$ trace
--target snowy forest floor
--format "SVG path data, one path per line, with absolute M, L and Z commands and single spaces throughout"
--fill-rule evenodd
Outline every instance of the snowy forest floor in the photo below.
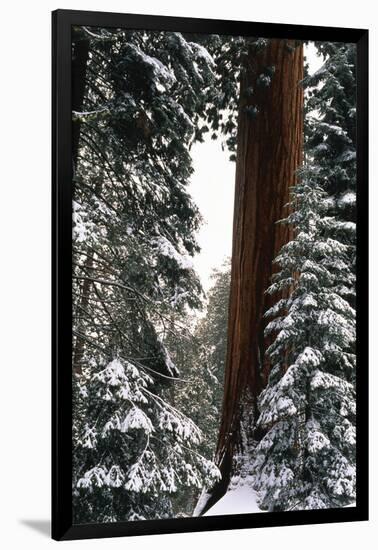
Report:
M 258 506 L 258 495 L 253 486 L 253 473 L 250 468 L 253 462 L 254 450 L 254 446 L 247 443 L 248 440 L 244 438 L 244 453 L 238 455 L 235 459 L 234 472 L 231 478 L 229 486 L 227 491 L 222 498 L 213 505 L 204 515 L 206 516 L 265 512 Z
M 207 516 L 248 513 L 259 513 L 264 511 L 259 508 L 257 502 L 258 495 L 252 486 L 252 480 L 251 476 L 243 477 L 234 476 L 231 480 L 230 488 L 218 502 L 203 515 Z
M 209 516 L 230 515 L 235 514 L 262 513 L 266 511 L 259 508 L 259 496 L 253 487 L 253 472 L 251 466 L 253 464 L 254 448 L 254 444 L 248 445 L 244 440 L 245 447 L 244 454 L 239 454 L 235 459 L 235 464 L 233 469 L 234 473 L 231 478 L 227 492 L 208 510 L 202 515 Z M 193 515 L 196 516 L 210 495 L 204 493 L 200 499 Z M 355 502 L 344 507 L 356 507 Z

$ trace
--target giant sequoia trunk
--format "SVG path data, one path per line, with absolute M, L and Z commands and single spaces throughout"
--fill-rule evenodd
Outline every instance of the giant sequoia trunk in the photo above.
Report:
M 274 268 L 272 263 L 280 248 L 289 238 L 289 228 L 285 225 L 275 223 L 287 214 L 286 206 L 289 200 L 289 188 L 295 183 L 295 171 L 301 165 L 303 126 L 303 93 L 300 81 L 303 77 L 303 46 L 296 46 L 292 41 L 270 40 L 266 48 L 258 53 L 251 51 L 248 56 L 241 82 L 240 91 L 235 194 L 231 283 L 228 330 L 228 346 L 225 372 L 223 408 L 217 451 L 217 460 L 222 473 L 222 480 L 214 489 L 203 511 L 211 507 L 226 491 L 232 471 L 235 453 L 243 452 L 241 445 L 240 422 L 244 412 L 256 420 L 257 412 L 257 397 L 266 382 L 270 367 L 264 357 L 267 344 L 264 338 L 265 320 L 262 315 L 270 306 L 270 298 L 265 293 L 270 283 Z M 243 406 L 253 410 L 243 412 Z

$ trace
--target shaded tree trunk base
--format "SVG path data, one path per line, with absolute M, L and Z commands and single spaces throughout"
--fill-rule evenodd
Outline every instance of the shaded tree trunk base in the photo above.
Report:
M 230 452 L 225 456 L 219 468 L 221 473 L 221 478 L 217 484 L 206 494 L 202 504 L 200 502 L 197 506 L 196 515 L 201 516 L 203 515 L 218 501 L 225 495 L 228 489 L 232 473 L 233 468 L 232 467 L 233 456 L 230 447 Z
M 240 412 L 238 424 L 239 429 L 233 433 L 232 444 L 229 445 L 218 466 L 221 473 L 221 478 L 207 494 L 207 497 L 201 508 L 197 508 L 198 515 L 203 515 L 219 500 L 224 496 L 229 489 L 232 478 L 240 476 L 246 464 L 251 463 L 251 458 L 253 455 L 253 450 L 259 439 L 259 431 L 254 428 L 257 417 L 257 408 L 256 399 L 248 393 L 244 396 Z

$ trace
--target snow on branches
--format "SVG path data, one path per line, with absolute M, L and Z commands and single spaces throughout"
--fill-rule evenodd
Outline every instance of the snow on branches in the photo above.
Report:
M 129 504 L 128 518 L 134 511 L 132 494 L 145 494 L 154 497 L 161 493 L 174 493 L 181 486 L 202 488 L 213 483 L 219 476 L 219 472 L 215 465 L 197 452 L 196 447 L 201 443 L 202 435 L 198 427 L 187 417 L 154 392 L 154 380 L 149 374 L 127 361 L 115 358 L 99 371 L 88 375 L 86 380 L 79 380 L 78 385 L 87 387 L 85 391 L 81 391 L 85 413 L 85 420 L 76 442 L 76 451 L 83 456 L 83 465 L 76 483 L 76 489 L 85 500 L 85 493 L 94 495 L 98 489 L 107 490 L 111 494 L 116 490 L 124 494 L 124 502 Z
M 299 182 L 292 190 L 291 213 L 281 223 L 289 223 L 294 229 L 294 239 L 283 246 L 276 260 L 279 270 L 267 292 L 280 295 L 278 301 L 265 315 L 270 319 L 265 333 L 273 336 L 273 341 L 267 351 L 272 367 L 268 385 L 261 395 L 259 401 L 260 414 L 258 425 L 265 434 L 257 446 L 253 467 L 255 474 L 254 485 L 260 496 L 260 504 L 263 509 L 276 510 L 325 508 L 349 505 L 355 498 L 355 401 L 354 374 L 355 310 L 345 298 L 343 288 L 352 288 L 354 279 L 349 260 L 350 246 L 337 239 L 340 223 L 336 218 L 328 216 L 325 192 L 322 188 L 318 170 L 311 167 L 303 168 Z

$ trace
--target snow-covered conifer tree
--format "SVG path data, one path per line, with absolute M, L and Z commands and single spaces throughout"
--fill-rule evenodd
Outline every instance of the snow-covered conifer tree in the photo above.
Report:
M 199 250 L 195 235 L 202 219 L 186 188 L 192 171 L 189 146 L 194 137 L 195 124 L 206 103 L 206 92 L 212 81 L 212 59 L 203 47 L 186 39 L 179 33 L 149 33 L 116 29 L 96 29 L 81 27 L 73 31 L 73 70 L 83 84 L 74 86 L 75 106 L 73 116 L 74 146 L 73 264 L 74 474 L 73 485 L 75 522 L 116 521 L 172 516 L 170 495 L 179 487 L 201 486 L 216 478 L 218 470 L 199 454 L 200 432 L 190 419 L 170 405 L 165 396 L 166 390 L 178 375 L 178 370 L 164 344 L 168 333 L 182 334 L 187 328 L 182 324 L 171 322 L 171 316 L 201 305 L 202 289 L 190 259 Z
M 259 400 L 260 415 L 258 425 L 265 434 L 257 446 L 253 469 L 255 473 L 255 487 L 260 493 L 262 508 L 270 510 L 329 508 L 347 505 L 355 501 L 355 357 L 354 353 L 355 333 L 355 311 L 344 297 L 354 280 L 349 261 L 350 247 L 338 238 L 347 223 L 327 215 L 328 206 L 325 193 L 321 185 L 321 171 L 311 164 L 303 170 L 300 181 L 292 191 L 292 211 L 285 221 L 294 227 L 294 239 L 284 246 L 276 260 L 280 269 L 268 291 L 282 296 L 266 315 L 272 318 L 267 327 L 267 333 L 273 333 L 276 337 L 267 352 L 273 365 L 267 387 L 262 393 Z
M 324 62 L 320 69 L 313 74 L 306 77 L 304 81 L 308 95 L 306 106 L 307 113 L 305 131 L 307 153 L 310 160 L 317 166 L 323 189 L 327 192 L 328 215 L 351 223 L 344 226 L 338 237 L 344 243 L 355 246 L 356 191 L 356 44 L 347 44 L 320 42 L 316 44 L 319 54 L 324 57 Z M 350 263 L 355 274 L 355 250 L 350 248 Z M 355 291 L 354 286 L 350 290 L 349 302 L 355 304 Z
M 115 358 L 94 374 L 82 377 L 75 390 L 85 396 L 83 421 L 76 425 L 76 435 L 75 448 L 81 463 L 77 466 L 74 494 L 77 508 L 76 512 L 81 521 L 93 521 L 94 513 L 97 521 L 113 521 L 171 517 L 172 513 L 169 496 L 181 486 L 201 488 L 213 482 L 219 475 L 216 466 L 196 451 L 202 437 L 200 430 L 189 418 L 173 407 L 155 392 L 153 377 L 126 360 Z

